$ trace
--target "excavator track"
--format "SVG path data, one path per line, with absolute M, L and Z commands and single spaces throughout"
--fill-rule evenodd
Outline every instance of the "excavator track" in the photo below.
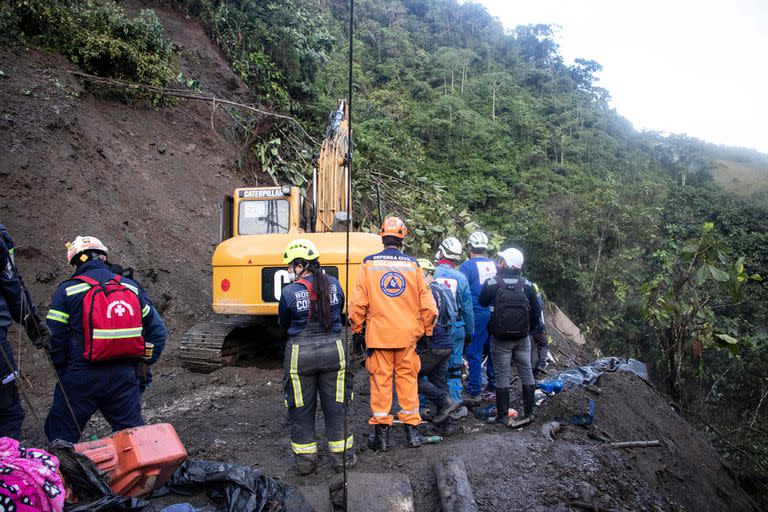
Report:
M 211 320 L 199 323 L 186 332 L 181 342 L 178 353 L 182 365 L 192 371 L 209 373 L 234 363 L 242 356 L 253 351 L 255 347 L 253 341 L 244 336 L 233 336 L 237 331 L 254 326 L 254 319 L 245 317 L 231 317 L 221 319 Z

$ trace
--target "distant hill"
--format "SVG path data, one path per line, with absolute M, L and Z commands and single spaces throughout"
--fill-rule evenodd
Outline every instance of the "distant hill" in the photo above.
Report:
M 718 149 L 714 157 L 715 167 L 712 172 L 715 182 L 727 190 L 742 195 L 749 196 L 755 193 L 768 190 L 768 155 L 751 150 L 736 148 Z

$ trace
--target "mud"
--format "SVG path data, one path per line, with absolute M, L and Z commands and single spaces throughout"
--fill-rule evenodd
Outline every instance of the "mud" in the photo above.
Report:
M 45 311 L 55 286 L 69 274 L 64 261 L 64 242 L 79 233 L 98 235 L 109 244 L 112 260 L 134 268 L 170 327 L 171 335 L 165 355 L 155 369 L 156 384 L 144 394 L 146 421 L 173 423 L 192 456 L 257 466 L 269 475 L 302 485 L 329 485 L 340 480 L 328 464 L 327 453 L 323 448 L 319 472 L 307 478 L 294 474 L 284 407 L 279 355 L 265 353 L 250 366 L 230 367 L 209 375 L 188 373 L 178 365 L 176 352 L 184 329 L 210 314 L 210 260 L 217 234 L 217 199 L 243 183 L 254 184 L 254 177 L 237 174 L 237 147 L 224 138 L 229 126 L 226 116 L 212 115 L 208 105 L 189 103 L 163 109 L 127 105 L 93 93 L 69 73 L 77 68 L 60 56 L 19 47 L 0 49 L 0 216 L 18 243 L 17 260 L 38 305 Z M 577 501 L 607 510 L 756 510 L 707 441 L 668 406 L 664 398 L 630 374 L 607 375 L 600 380 L 601 395 L 579 390 L 562 393 L 543 406 L 535 423 L 522 430 L 503 429 L 469 418 L 456 422 L 456 433 L 438 444 L 406 449 L 402 430 L 395 426 L 392 451 L 382 455 L 367 450 L 368 388 L 366 371 L 360 369 L 355 378 L 356 397 L 348 413 L 360 461 L 357 470 L 367 472 L 403 472 L 410 477 L 417 511 L 436 511 L 440 509 L 431 463 L 446 454 L 461 454 L 480 510 L 571 510 Z M 209 93 L 248 101 L 248 91 L 230 70 L 200 27 L 176 13 L 158 10 L 170 38 L 183 50 L 179 65 Z M 50 404 L 55 380 L 43 354 L 32 349 L 16 329 L 9 334 L 24 372 L 29 405 L 23 438 L 30 444 L 43 445 L 40 425 Z M 589 437 L 590 429 L 568 426 L 552 441 L 539 434 L 539 427 L 549 419 L 583 412 L 590 397 L 596 401 L 596 425 L 615 440 L 662 439 L 663 448 L 618 450 Z M 584 362 L 584 351 L 556 338 L 559 368 Z M 85 436 L 109 434 L 107 424 L 97 416 L 90 424 Z M 202 505 L 208 498 L 201 496 L 165 498 L 155 504 L 189 501 Z M 146 3 L 131 1 L 127 6 L 133 10 Z M 323 440 L 323 423 L 318 420 L 318 434 Z

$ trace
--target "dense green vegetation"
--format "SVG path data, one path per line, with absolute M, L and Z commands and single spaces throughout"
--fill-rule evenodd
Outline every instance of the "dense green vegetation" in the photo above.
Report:
M 768 288 L 759 276 L 768 276 L 768 210 L 765 193 L 734 195 L 711 178 L 724 161 L 765 167 L 765 155 L 711 146 L 691 138 L 637 132 L 609 106 L 609 92 L 598 86 L 599 64 L 587 59 L 565 64 L 550 26 L 536 25 L 507 30 L 480 5 L 452 0 L 360 0 L 356 1 L 354 84 L 355 181 L 358 217 L 364 230 L 376 224 L 375 187 L 380 188 L 385 209 L 403 216 L 414 232 L 410 250 L 429 255 L 440 238 L 451 232 L 461 237 L 478 225 L 492 234 L 497 245 L 519 245 L 527 255 L 526 273 L 542 285 L 548 297 L 566 309 L 605 353 L 634 356 L 647 361 L 683 413 L 709 430 L 718 446 L 732 459 L 765 472 L 768 467 L 768 327 Z M 347 92 L 347 7 L 345 2 L 296 0 L 165 0 L 166 4 L 199 18 L 240 75 L 266 106 L 298 118 L 309 133 L 322 133 L 328 113 Z M 118 11 L 92 2 L 47 2 L 28 0 L 12 15 L 4 14 L 0 21 L 28 40 L 61 51 L 90 71 L 155 84 L 169 83 L 170 55 L 150 10 L 134 20 L 94 13 Z M 261 167 L 280 179 L 302 180 L 313 143 L 291 126 L 275 123 L 266 136 L 245 138 Z M 34 8 L 43 4 L 82 10 L 93 23 L 79 36 L 70 26 L 34 25 L 46 16 Z M 126 66 L 112 55 L 132 55 Z M 154 71 L 140 72 L 145 59 Z M 147 30 L 118 29 L 140 25 Z M 90 46 L 77 38 L 94 38 Z
M 165 36 L 163 28 L 154 11 L 150 9 L 143 10 L 134 18 L 126 17 L 123 10 L 114 4 L 88 0 L 77 2 L 61 0 L 22 0 L 0 5 L 0 33 L 2 37 L 21 39 L 36 46 L 64 54 L 86 72 L 102 76 L 133 81 L 154 86 L 166 86 L 175 79 L 172 45 Z M 134 97 L 158 100 L 150 95 L 134 93 Z

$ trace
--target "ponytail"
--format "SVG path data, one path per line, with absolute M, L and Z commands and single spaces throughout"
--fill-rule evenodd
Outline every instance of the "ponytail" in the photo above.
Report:
M 328 277 L 323 271 L 318 260 L 309 262 L 308 270 L 312 271 L 313 281 L 313 288 L 316 295 L 316 301 L 313 301 L 311 305 L 314 314 L 313 316 L 318 319 L 322 327 L 326 331 L 330 331 L 332 327 L 332 321 L 330 309 L 330 285 Z

